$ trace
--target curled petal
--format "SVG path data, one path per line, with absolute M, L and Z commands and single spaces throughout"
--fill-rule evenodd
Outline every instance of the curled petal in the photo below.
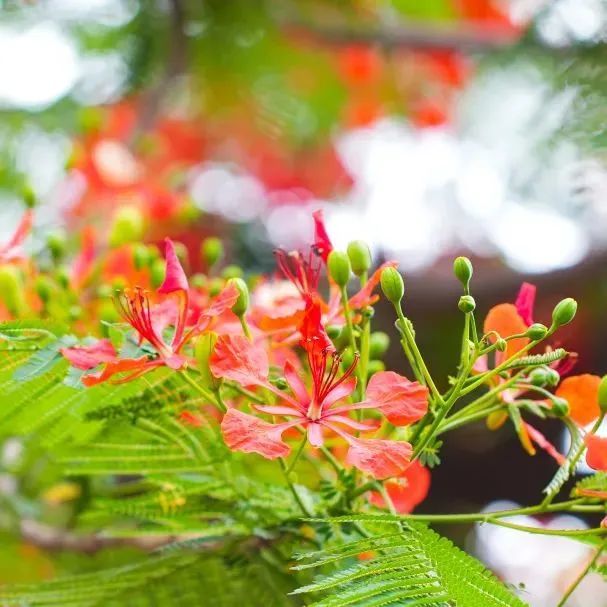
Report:
M 488 333 L 492 331 L 496 332 L 503 338 L 526 332 L 528 326 L 518 312 L 516 307 L 512 304 L 505 303 L 492 307 L 488 313 L 484 323 L 484 332 Z M 521 350 L 529 343 L 529 339 L 525 337 L 512 339 L 508 341 L 506 350 L 504 354 L 506 360 Z M 495 342 L 495 336 L 491 339 Z
M 290 447 L 282 441 L 281 434 L 290 426 L 295 424 L 272 424 L 250 415 L 244 413 L 236 409 L 229 409 L 222 420 L 221 427 L 223 436 L 226 444 L 231 450 L 249 453 L 257 453 L 268 459 L 274 459 L 287 456 L 290 452 Z
M 188 292 L 188 281 L 182 266 L 176 254 L 173 242 L 169 238 L 165 238 L 165 249 L 166 271 L 165 278 L 161 286 L 159 287 L 158 292 L 162 294 L 168 294 L 177 291 Z
M 357 383 L 356 378 L 352 377 L 347 379 L 333 388 L 331 390 L 324 399 L 322 403 L 323 410 L 326 410 L 337 402 L 349 396 L 355 390 Z M 344 408 L 348 408 L 347 404 Z
M 404 426 L 416 422 L 424 416 L 428 408 L 428 400 L 429 392 L 427 388 L 418 382 L 412 382 L 403 376 L 391 371 L 375 373 L 370 379 L 367 390 L 367 400 L 376 406 L 394 426 Z
M 321 300 L 317 295 L 306 296 L 306 306 L 299 330 L 301 335 L 301 345 L 308 354 L 316 354 L 325 351 L 334 351 L 335 349 L 331 340 L 328 336 L 324 328 L 322 321 L 322 317 Z
M 234 284 L 229 284 L 218 294 L 204 311 L 202 316 L 214 317 L 219 315 L 232 308 L 239 296 L 239 292 L 237 288 Z
M 298 402 L 305 408 L 309 405 L 310 399 L 307 389 L 303 381 L 295 369 L 294 365 L 289 361 L 287 360 L 284 367 L 284 373 L 286 380 L 290 387 Z
M 533 316 L 536 293 L 536 286 L 530 283 L 523 282 L 519 291 L 515 304 L 516 309 L 519 315 L 528 326 L 532 325 L 534 323 Z
M 379 266 L 375 272 L 371 276 L 363 288 L 349 300 L 349 306 L 353 309 L 361 309 L 373 304 L 380 297 L 372 294 L 373 292 L 380 282 L 381 272 L 388 267 L 396 267 L 399 265 L 394 261 L 388 261 Z
M 106 363 L 104 368 L 100 373 L 87 375 L 83 376 L 81 382 L 88 387 L 110 380 L 114 383 L 124 383 L 132 380 L 138 377 L 152 369 L 163 365 L 162 361 L 158 360 L 151 360 L 144 356 L 137 359 L 120 359 Z M 116 374 L 127 374 L 117 379 L 113 378 Z
M 586 461 L 589 467 L 595 470 L 607 471 L 607 438 L 597 436 L 593 434 L 587 434 L 585 438 L 585 443 L 587 448 Z
M 578 424 L 584 426 L 589 424 L 596 420 L 600 414 L 600 410 L 598 400 L 598 392 L 600 381 L 600 377 L 590 374 L 581 374 L 583 375 L 570 376 L 566 378 L 561 382 L 556 391 L 556 395 L 567 400 L 569 404 L 570 409 L 569 416 Z
M 398 475 L 404 471 L 409 463 L 412 452 L 412 447 L 408 442 L 377 439 L 357 439 L 350 437 L 349 441 L 350 445 L 346 458 L 346 462 L 379 479 Z
M 558 464 L 561 465 L 565 462 L 565 458 L 544 435 L 528 423 L 523 423 L 531 440 L 537 444 L 542 449 L 555 459 Z
M 243 385 L 266 385 L 269 371 L 269 361 L 263 345 L 255 345 L 246 338 L 239 335 L 223 335 L 218 338 L 210 362 L 210 369 L 215 376 L 231 380 Z
M 111 342 L 107 339 L 102 339 L 91 345 L 85 346 L 76 346 L 68 348 L 62 348 L 59 352 L 75 367 L 82 370 L 89 370 L 102 363 L 114 361 L 116 357 L 116 352 Z

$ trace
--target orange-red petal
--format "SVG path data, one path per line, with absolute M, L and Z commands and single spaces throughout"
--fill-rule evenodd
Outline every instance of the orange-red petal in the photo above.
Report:
M 598 390 L 600 382 L 600 377 L 590 374 L 581 374 L 583 375 L 571 376 L 566 378 L 561 382 L 556 391 L 556 395 L 567 400 L 570 408 L 570 417 L 577 423 L 584 426 L 589 424 L 598 418 L 600 411 L 598 400 Z
M 484 323 L 484 332 L 488 333 L 492 331 L 496 332 L 503 338 L 509 337 L 526 331 L 528 327 L 518 312 L 516 306 L 512 304 L 505 303 L 492 307 L 488 313 Z M 508 342 L 505 354 L 505 358 L 509 358 L 518 352 L 529 343 L 529 339 L 525 337 L 512 339 Z M 492 341 L 495 341 L 494 336 Z
M 597 436 L 593 434 L 588 434 L 585 438 L 585 443 L 587 448 L 586 461 L 589 467 L 595 470 L 607 471 L 607 438 Z
M 412 447 L 408 442 L 378 439 L 353 439 L 349 440 L 350 446 L 345 461 L 376 478 L 385 478 L 401 474 L 408 466 L 412 452 Z

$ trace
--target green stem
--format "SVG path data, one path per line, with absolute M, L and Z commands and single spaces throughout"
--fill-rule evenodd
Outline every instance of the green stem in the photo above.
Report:
M 279 462 L 282 470 L 284 474 L 287 484 L 294 498 L 301 510 L 304 516 L 309 517 L 312 515 L 307 509 L 296 489 L 289 477 L 287 466 L 283 458 L 279 458 Z
M 304 436 L 293 458 L 286 471 L 286 474 L 290 474 L 294 468 L 302 453 L 306 445 L 308 437 Z
M 189 374 L 189 372 L 186 368 L 181 374 L 188 384 L 191 386 L 218 408 L 224 414 L 227 410 L 226 406 L 219 400 L 216 397 L 211 391 L 206 389 L 195 381 Z
M 578 576 L 567 590 L 558 604 L 557 607 L 564 607 L 564 606 L 569 598 L 596 563 L 605 548 L 607 544 L 607 540 L 605 540 L 598 547 L 593 557 L 583 571 Z
M 244 314 L 239 316 L 239 318 L 245 337 L 250 341 L 252 341 L 252 335 L 250 329 L 246 320 Z

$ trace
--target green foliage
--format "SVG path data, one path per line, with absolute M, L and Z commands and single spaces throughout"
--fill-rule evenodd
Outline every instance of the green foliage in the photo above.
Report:
M 383 605 L 419 605 L 438 607 L 453 605 L 464 607 L 522 607 L 526 604 L 516 597 L 477 561 L 422 524 L 402 524 L 401 528 L 389 534 L 379 535 L 351 542 L 323 551 L 301 555 L 299 559 L 309 561 L 294 568 L 298 570 L 340 564 L 339 570 L 324 575 L 311 584 L 298 589 L 296 593 L 323 594 L 323 598 L 308 604 L 317 607 L 342 607 L 348 605 L 367 607 Z M 339 522 L 366 523 L 388 523 L 392 528 L 400 519 L 392 515 L 355 516 L 333 519 Z M 370 560 L 359 561 L 356 556 L 370 552 L 375 554 Z
M 519 358 L 508 365 L 507 365 L 506 369 L 521 368 L 548 365 L 564 358 L 569 354 L 564 348 L 558 348 L 545 354 L 532 355 Z
M 596 473 L 585 478 L 577 482 L 571 492 L 572 497 L 577 497 L 582 491 L 594 491 L 607 493 L 607 472 L 596 472 Z

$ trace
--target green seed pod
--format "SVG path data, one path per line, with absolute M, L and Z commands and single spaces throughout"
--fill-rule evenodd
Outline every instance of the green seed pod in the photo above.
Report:
M 551 410 L 555 416 L 560 418 L 568 415 L 570 410 L 569 404 L 567 400 L 563 398 L 557 397 L 553 397 Z
M 550 380 L 550 370 L 546 367 L 537 367 L 532 370 L 528 375 L 528 379 L 531 384 L 535 386 L 542 387 L 547 386 Z
M 538 341 L 542 339 L 546 336 L 548 332 L 548 328 L 544 325 L 540 323 L 534 323 L 527 329 L 526 336 L 530 338 L 530 339 L 534 341 Z
M 218 263 L 223 258 L 224 252 L 223 244 L 220 239 L 216 237 L 209 237 L 202 241 L 200 250 L 202 259 L 207 265 L 209 267 L 211 267 Z
M 26 311 L 27 307 L 21 276 L 18 269 L 15 266 L 6 264 L 0 267 L 0 297 L 2 301 L 11 314 L 16 315 L 21 315 Z
M 378 331 L 372 333 L 370 337 L 369 346 L 369 355 L 371 359 L 379 359 L 385 354 L 389 347 L 390 343 L 390 338 L 388 334 L 384 332 Z
M 201 383 L 205 386 L 214 390 L 220 386 L 221 380 L 215 377 L 211 372 L 209 363 L 218 337 L 214 332 L 207 332 L 195 338 L 194 343 L 194 356 L 196 360 L 197 368 L 200 373 L 201 379 Z
M 145 245 L 141 243 L 136 243 L 133 248 L 132 252 L 134 265 L 137 270 L 141 270 L 147 266 L 151 259 L 150 252 L 149 248 Z
M 249 307 L 250 301 L 249 291 L 245 281 L 241 278 L 230 278 L 227 285 L 234 285 L 237 289 L 239 293 L 238 298 L 232 308 L 232 310 L 237 316 L 241 317 L 245 314 Z
M 601 380 L 598 391 L 598 401 L 600 409 L 602 413 L 607 413 L 607 374 Z
M 496 342 L 496 349 L 501 352 L 505 351 L 507 347 L 507 343 L 505 339 L 501 338 L 499 338 Z
M 457 278 L 462 284 L 466 290 L 468 290 L 470 281 L 473 274 L 473 267 L 471 262 L 469 258 L 462 256 L 455 258 L 453 265 L 453 269 L 454 273 Z
M 242 268 L 236 265 L 229 265 L 224 268 L 221 274 L 223 278 L 227 279 L 236 278 L 242 278 L 244 274 Z
M 458 306 L 459 310 L 464 313 L 470 313 L 474 311 L 476 306 L 475 300 L 472 296 L 468 295 L 464 295 L 459 298 Z
M 549 387 L 556 387 L 560 381 L 560 374 L 554 369 L 550 368 L 546 368 L 547 370 L 547 384 L 545 384 Z
M 571 298 L 566 298 L 559 302 L 555 307 L 552 314 L 552 318 L 554 327 L 559 327 L 570 323 L 575 317 L 577 310 L 577 301 Z
M 334 250 L 329 255 L 327 265 L 329 274 L 336 284 L 341 287 L 345 287 L 350 280 L 351 270 L 350 260 L 347 254 L 341 251 Z
M 201 273 L 196 273 L 190 277 L 190 285 L 195 288 L 202 289 L 206 287 L 208 283 L 208 279 L 206 275 Z
M 165 263 L 162 259 L 158 258 L 153 261 L 150 266 L 150 277 L 151 283 L 154 288 L 158 288 L 163 283 L 165 276 L 166 269 L 165 268 Z
M 145 227 L 144 218 L 140 210 L 134 206 L 123 206 L 117 210 L 114 216 L 109 236 L 109 243 L 111 247 L 117 247 L 127 243 L 139 241 L 143 236 Z
M 382 290 L 386 298 L 392 303 L 396 305 L 400 302 L 404 295 L 404 281 L 398 270 L 392 267 L 388 267 L 381 271 L 380 282 Z
M 367 373 L 367 377 L 369 378 L 373 375 L 378 372 L 385 371 L 385 365 L 383 361 L 379 360 L 370 360 L 368 364 Z
M 351 264 L 352 270 L 355 275 L 360 276 L 369 270 L 372 264 L 372 259 L 370 250 L 367 244 L 361 240 L 356 240 L 349 243 L 347 247 L 347 253 Z

